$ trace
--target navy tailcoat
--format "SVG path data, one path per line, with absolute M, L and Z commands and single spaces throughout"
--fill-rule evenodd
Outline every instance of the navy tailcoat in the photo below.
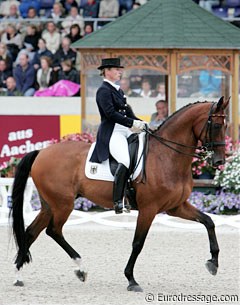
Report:
M 101 163 L 109 158 L 109 144 L 110 140 L 114 127 L 115 123 L 117 123 L 125 126 L 131 128 L 133 124 L 133 120 L 139 120 L 134 114 L 131 108 L 127 103 L 124 93 L 121 89 L 118 90 L 108 83 L 104 81 L 98 90 L 96 94 L 96 100 L 101 118 L 101 122 L 98 130 L 95 148 L 90 159 L 91 162 Z

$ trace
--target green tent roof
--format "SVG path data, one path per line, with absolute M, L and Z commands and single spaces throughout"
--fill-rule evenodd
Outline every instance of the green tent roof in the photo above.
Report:
M 169 49 L 173 48 L 214 49 L 240 49 L 240 29 L 233 25 L 215 16 L 199 6 L 191 0 L 151 0 L 141 7 L 126 14 L 73 44 L 72 46 L 80 49 L 111 48 L 122 48 L 131 49 L 135 48 L 144 49 Z

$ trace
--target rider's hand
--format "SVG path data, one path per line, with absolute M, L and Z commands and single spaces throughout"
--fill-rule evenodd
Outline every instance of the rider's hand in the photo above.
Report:
M 143 121 L 138 120 L 134 120 L 133 123 L 132 127 L 129 129 L 134 133 L 139 133 L 143 131 L 143 130 L 146 126 L 146 123 L 148 126 L 148 123 L 147 123 Z

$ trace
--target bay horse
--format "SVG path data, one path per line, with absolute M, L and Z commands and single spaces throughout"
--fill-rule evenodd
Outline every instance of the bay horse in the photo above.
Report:
M 212 164 L 216 166 L 225 163 L 225 111 L 229 102 L 222 97 L 218 102 L 198 102 L 187 105 L 174 113 L 155 131 L 147 131 L 150 133 L 145 167 L 146 177 L 145 183 L 139 183 L 135 180 L 133 184 L 136 194 L 138 213 L 136 228 L 132 246 L 132 251 L 124 272 L 128 282 L 127 290 L 139 292 L 143 290 L 134 278 L 134 265 L 144 245 L 145 240 L 155 215 L 164 211 L 169 215 L 202 223 L 206 227 L 210 244 L 211 259 L 207 261 L 206 266 L 209 272 L 213 275 L 217 274 L 219 249 L 215 233 L 215 227 L 211 218 L 189 203 L 188 199 L 193 187 L 191 164 L 198 141 L 211 153 Z M 74 207 L 74 200 L 78 194 L 105 208 L 113 208 L 112 196 L 113 182 L 90 180 L 84 174 L 85 163 L 90 144 L 83 142 L 68 141 L 55 144 L 41 150 L 28 153 L 21 161 L 16 172 L 12 194 L 12 225 L 18 251 L 15 262 L 17 278 L 14 285 L 24 285 L 19 274 L 24 263 L 29 263 L 31 257 L 29 249 L 42 230 L 46 228 L 46 234 L 53 238 L 66 252 L 77 265 L 76 274 L 81 281 L 86 281 L 86 272 L 83 267 L 81 256 L 72 248 L 64 238 L 62 228 Z M 23 215 L 23 202 L 25 186 L 30 173 L 39 193 L 41 201 L 41 210 L 31 224 L 25 229 Z

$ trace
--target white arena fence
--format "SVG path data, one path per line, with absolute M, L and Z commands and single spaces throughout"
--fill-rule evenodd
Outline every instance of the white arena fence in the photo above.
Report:
M 132 211 L 129 213 L 124 213 L 120 215 L 116 215 L 113 211 L 89 212 L 85 212 L 74 209 L 65 225 L 78 225 L 91 222 L 112 227 L 125 228 L 129 228 L 134 229 L 136 225 L 136 221 L 138 213 L 137 211 Z M 9 225 L 9 207 L 11 204 L 11 195 L 14 178 L 0 178 L 0 226 Z M 172 217 L 165 214 L 160 214 L 155 217 L 153 224 L 156 225 L 165 225 L 170 227 L 186 229 L 200 229 L 204 227 L 201 224 Z M 30 224 L 39 212 L 34 210 L 31 204 L 31 200 L 33 192 L 36 188 L 31 178 L 29 178 L 26 187 L 24 195 L 24 206 L 23 213 L 26 226 Z M 240 229 L 240 215 L 234 215 L 230 216 L 222 215 L 218 215 L 210 214 L 216 226 L 228 225 L 228 226 Z

